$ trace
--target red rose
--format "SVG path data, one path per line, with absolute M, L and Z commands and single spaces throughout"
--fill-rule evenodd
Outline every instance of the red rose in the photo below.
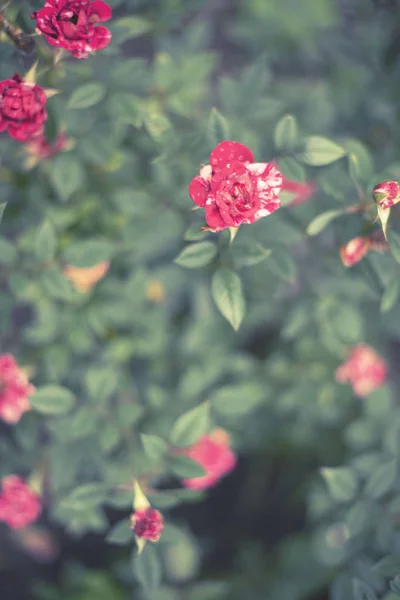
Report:
M 22 479 L 14 475 L 3 478 L 1 483 L 0 504 L 0 521 L 5 521 L 12 529 L 19 529 L 24 527 L 37 520 L 41 510 L 41 504 L 39 499 L 35 493 L 30 489 Z
M 12 78 L 0 82 L 0 131 L 8 130 L 9 135 L 18 141 L 25 142 L 42 131 L 43 125 L 47 118 L 47 113 L 45 109 L 47 98 L 44 90 L 34 83 L 26 82 L 16 73 Z
M 371 347 L 366 344 L 358 344 L 352 348 L 347 359 L 343 364 L 339 366 L 336 372 L 336 380 L 340 383 L 345 383 L 349 382 L 352 385 L 354 393 L 358 396 L 362 397 L 366 396 L 377 389 L 384 384 L 387 378 L 387 367 L 385 362 Z
M 236 465 L 236 456 L 230 446 L 230 438 L 228 433 L 222 428 L 217 428 L 210 434 L 203 435 L 195 444 L 181 452 L 200 464 L 207 473 L 200 477 L 185 479 L 183 481 L 184 486 L 188 488 L 202 490 L 216 485 L 221 478 L 226 475 L 234 469 Z
M 230 227 L 237 227 L 243 223 L 253 223 L 257 220 L 272 213 L 280 207 L 278 195 L 282 185 L 282 175 L 273 164 L 265 163 L 254 163 L 254 158 L 250 149 L 237 142 L 223 141 L 212 152 L 210 156 L 210 164 L 201 169 L 199 175 L 193 179 L 189 187 L 189 193 L 194 203 L 205 209 L 205 219 L 210 229 L 218 232 Z
M 164 527 L 163 519 L 160 512 L 150 506 L 141 510 L 137 510 L 131 517 L 131 527 L 135 535 L 139 538 L 154 542 L 158 542 Z
M 46 0 L 44 7 L 40 10 L 31 14 L 31 18 L 36 19 L 38 30 L 44 34 L 49 44 L 67 50 L 76 58 L 86 58 L 93 52 L 105 48 L 111 41 L 111 32 L 104 26 L 94 26 L 99 22 L 108 21 L 112 15 L 112 10 L 110 6 L 101 0 Z
M 0 357 L 0 419 L 10 424 L 17 423 L 23 414 L 31 408 L 27 397 L 35 391 L 34 386 L 30 384 L 26 375 L 19 367 L 14 358 L 9 354 L 2 354 Z

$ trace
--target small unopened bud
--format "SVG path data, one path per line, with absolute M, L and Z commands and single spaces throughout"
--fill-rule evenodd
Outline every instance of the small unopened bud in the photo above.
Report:
M 374 187 L 373 191 L 373 195 L 375 202 L 383 208 L 389 208 L 396 204 L 400 201 L 400 187 L 398 181 L 387 181 L 378 184 Z
M 350 267 L 359 262 L 368 252 L 371 248 L 371 240 L 367 237 L 356 237 L 340 248 L 340 255 L 343 265 L 347 267 Z
M 142 510 L 137 510 L 131 517 L 131 527 L 137 538 L 154 542 L 158 542 L 161 536 L 161 534 L 164 528 L 163 517 L 159 511 L 150 506 Z

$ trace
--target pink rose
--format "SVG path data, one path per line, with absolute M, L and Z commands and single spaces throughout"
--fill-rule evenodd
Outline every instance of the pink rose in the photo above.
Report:
M 340 256 L 344 266 L 350 267 L 359 262 L 368 252 L 373 246 L 372 240 L 367 237 L 356 237 L 351 240 L 345 245 L 340 248 Z
M 223 141 L 210 154 L 210 164 L 201 169 L 199 175 L 193 179 L 189 187 L 189 193 L 194 203 L 205 209 L 205 218 L 210 230 L 218 232 L 230 227 L 237 227 L 244 223 L 253 223 L 257 220 L 272 213 L 280 207 L 278 195 L 282 185 L 282 175 L 273 164 L 265 163 L 254 163 L 254 158 L 250 149 L 240 143 L 231 141 Z
M 161 534 L 164 528 L 163 518 L 160 512 L 150 506 L 136 511 L 135 511 L 131 517 L 131 527 L 135 535 L 139 538 L 154 542 L 158 542 L 161 536 Z
M 105 26 L 96 26 L 98 22 L 108 21 L 112 15 L 112 10 L 110 6 L 101 0 L 46 0 L 43 8 L 31 14 L 31 18 L 35 19 L 37 29 L 45 36 L 48 43 L 59 48 L 67 49 L 75 58 L 86 58 L 93 52 L 105 48 L 111 41 L 111 32 Z
M 204 435 L 193 445 L 182 452 L 201 465 L 207 473 L 202 476 L 183 480 L 184 486 L 193 489 L 203 490 L 216 485 L 221 478 L 231 472 L 236 467 L 236 456 L 230 446 L 230 438 L 228 433 L 220 428 L 216 428 L 210 435 Z
M 0 357 L 0 418 L 8 423 L 17 423 L 23 414 L 30 409 L 30 404 L 27 397 L 35 391 L 34 386 L 30 384 L 26 375 L 19 367 L 14 358 L 9 354 L 2 354 Z
M 41 511 L 41 504 L 38 497 L 26 484 L 22 479 L 14 475 L 3 478 L 1 483 L 0 502 L 0 521 L 5 521 L 12 529 L 20 529 L 36 521 Z
M 44 123 L 47 119 L 47 113 L 45 107 L 47 98 L 44 90 L 34 83 L 26 82 L 17 74 L 14 74 L 12 78 L 0 82 L 0 132 L 7 130 L 9 135 L 17 141 L 24 142 L 30 139 L 34 136 L 42 132 Z
M 350 352 L 348 358 L 343 364 L 339 366 L 336 372 L 336 380 L 340 383 L 351 383 L 354 393 L 358 396 L 362 397 L 366 396 L 384 384 L 387 378 L 387 367 L 385 362 L 371 347 L 366 344 L 360 344 L 353 347 Z
M 397 181 L 387 181 L 379 184 L 374 187 L 373 191 L 373 195 L 375 202 L 383 208 L 389 208 L 400 201 L 400 187 Z

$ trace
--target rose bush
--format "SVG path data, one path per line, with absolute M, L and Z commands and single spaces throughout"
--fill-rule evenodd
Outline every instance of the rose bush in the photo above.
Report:
M 398 445 L 400 421 L 396 390 L 398 376 L 400 224 L 396 71 L 397 25 L 394 3 L 321 0 L 281 0 L 236 2 L 92 0 L 32 0 L 29 5 L 13 2 L 0 17 L 0 158 L 0 521 L 0 597 L 42 600 L 147 597 L 153 600 L 301 599 L 392 600 L 398 592 Z M 21 34 L 32 43 L 21 46 Z

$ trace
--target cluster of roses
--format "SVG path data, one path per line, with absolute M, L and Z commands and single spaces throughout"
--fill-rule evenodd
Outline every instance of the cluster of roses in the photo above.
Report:
M 205 471 L 204 475 L 183 480 L 183 485 L 189 489 L 202 490 L 216 485 L 221 478 L 229 473 L 235 468 L 237 460 L 232 448 L 229 434 L 221 428 L 217 428 L 209 434 L 204 435 L 191 447 L 179 451 L 201 465 Z M 387 378 L 387 367 L 385 362 L 372 348 L 365 344 L 359 344 L 351 350 L 347 359 L 336 371 L 336 380 L 341 383 L 349 382 L 357 396 L 365 397 L 384 384 Z M 22 528 L 36 520 L 41 512 L 41 500 L 23 479 L 13 474 L 4 478 L 1 483 L 0 500 L 0 521 L 4 521 L 12 528 L 17 529 Z M 0 355 L 0 418 L 7 423 L 16 423 L 26 411 L 30 410 L 29 397 L 35 389 L 29 382 L 27 377 L 10 354 Z M 148 505 L 135 510 L 131 518 L 132 529 L 137 539 L 157 542 L 163 530 L 163 519 L 161 513 Z
M 31 17 L 36 20 L 36 30 L 45 36 L 48 43 L 63 51 L 67 51 L 77 58 L 86 58 L 93 52 L 104 48 L 111 42 L 111 32 L 105 27 L 96 24 L 109 20 L 112 13 L 111 7 L 101 0 L 46 0 L 43 9 L 32 13 Z M 69 142 L 62 132 L 54 144 L 50 144 L 44 134 L 44 125 L 47 119 L 46 104 L 49 92 L 30 80 L 23 80 L 20 75 L 16 74 L 10 78 L 0 82 L 0 132 L 7 130 L 10 136 L 20 142 L 27 143 L 26 149 L 28 154 L 38 160 L 46 159 L 69 147 Z

